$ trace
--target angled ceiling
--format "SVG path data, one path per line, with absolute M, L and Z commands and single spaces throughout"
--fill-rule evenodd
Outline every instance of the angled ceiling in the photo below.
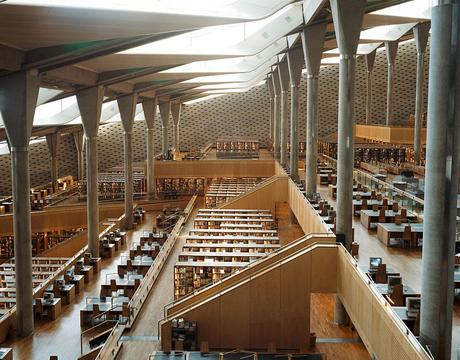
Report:
M 34 124 L 42 133 L 47 127 L 56 132 L 56 127 L 76 125 L 80 122 L 78 108 L 72 98 L 79 90 L 98 85 L 105 85 L 104 122 L 117 118 L 118 107 L 115 101 L 121 95 L 137 92 L 140 99 L 157 97 L 162 101 L 187 101 L 234 92 L 243 92 L 263 82 L 282 58 L 287 48 L 300 45 L 298 33 L 302 27 L 318 22 L 327 22 L 327 36 L 323 56 L 323 64 L 335 64 L 338 54 L 328 0 L 307 0 L 301 1 L 275 0 L 133 0 L 129 2 L 118 0 L 8 0 L 0 4 L 0 78 L 16 71 L 37 69 L 41 75 L 41 90 Z M 412 37 L 412 29 L 417 23 L 430 20 L 430 1 L 369 0 L 365 16 L 357 54 L 366 54 L 381 46 L 385 42 Z

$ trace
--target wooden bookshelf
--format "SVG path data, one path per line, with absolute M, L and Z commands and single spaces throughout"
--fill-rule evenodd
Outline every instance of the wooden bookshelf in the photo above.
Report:
M 200 209 L 194 221 L 195 228 L 189 232 L 175 266 L 174 279 L 175 298 L 177 299 L 201 287 L 217 281 L 256 260 L 266 256 L 280 247 L 280 241 L 274 226 L 275 222 L 270 212 L 266 210 L 216 209 Z
M 259 158 L 259 153 L 260 145 L 258 139 L 242 138 L 219 138 L 216 142 L 216 157 L 219 158 L 237 159 L 240 158 Z
M 206 192 L 205 199 L 205 205 L 210 208 L 211 207 L 216 207 L 248 191 L 253 188 L 258 184 L 266 178 L 213 178 Z
M 37 256 L 45 251 L 54 247 L 59 244 L 84 230 L 85 229 L 80 228 L 76 229 L 70 229 L 64 230 L 32 233 L 32 255 Z M 0 259 L 9 259 L 14 257 L 14 236 L 4 236 L 0 238 Z
M 203 196 L 205 192 L 205 188 L 206 180 L 204 177 L 185 177 L 183 178 L 160 178 L 156 179 L 156 192 L 159 196 L 164 198 L 191 195 L 198 195 Z
M 118 200 L 124 198 L 125 186 L 125 179 L 124 172 L 121 171 L 117 172 L 98 173 L 98 192 L 100 200 Z M 134 195 L 141 194 L 146 192 L 146 186 L 144 172 L 139 172 L 135 171 L 133 174 L 133 189 Z M 80 180 L 78 187 L 80 200 L 84 200 L 86 198 L 87 190 L 87 185 L 86 180 Z

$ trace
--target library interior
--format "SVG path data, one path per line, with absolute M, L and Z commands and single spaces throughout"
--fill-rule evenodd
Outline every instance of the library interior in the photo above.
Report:
M 159 0 L 0 0 L 0 359 L 9 360 L 248 360 L 460 360 L 460 0 Z

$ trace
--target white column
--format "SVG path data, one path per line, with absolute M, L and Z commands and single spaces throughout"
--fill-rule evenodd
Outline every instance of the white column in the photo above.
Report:
M 149 199 L 155 199 L 155 190 L 154 167 L 155 154 L 154 149 L 154 125 L 156 117 L 157 105 L 157 98 L 150 99 L 142 101 L 143 110 L 145 117 L 147 127 L 146 131 L 147 159 L 147 193 Z

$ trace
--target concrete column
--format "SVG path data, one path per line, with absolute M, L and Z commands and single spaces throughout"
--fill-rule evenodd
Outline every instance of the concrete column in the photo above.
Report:
M 275 100 L 274 98 L 275 96 L 272 77 L 267 78 L 267 86 L 269 91 L 270 101 L 270 109 L 269 130 L 269 138 L 273 143 L 273 139 L 274 119 L 274 106 Z
M 169 146 L 168 139 L 168 126 L 171 107 L 171 103 L 169 101 L 167 102 L 159 103 L 160 117 L 161 117 L 162 125 L 162 152 L 164 155 L 167 151 Z
M 14 204 L 13 219 L 16 292 L 16 331 L 19 336 L 27 336 L 33 333 L 34 327 L 33 300 L 32 268 L 31 226 L 30 203 L 29 145 L 39 88 L 39 78 L 36 70 L 27 72 L 18 72 L 2 78 L 0 82 L 0 111 L 5 127 L 11 154 L 12 183 L 13 199 Z
M 83 156 L 84 144 L 84 133 L 83 131 L 79 131 L 74 133 L 73 132 L 73 136 L 77 152 L 77 157 L 78 171 L 77 176 L 78 180 L 83 180 L 84 178 L 85 171 L 84 170 L 84 160 Z
M 154 125 L 156 117 L 157 103 L 157 98 L 150 99 L 142 101 L 143 110 L 147 126 L 146 134 L 147 156 L 147 194 L 149 199 L 155 199 L 155 190 L 154 167 L 154 161 L 155 157 L 154 146 Z
M 387 84 L 387 96 L 386 119 L 386 125 L 393 125 L 393 111 L 394 97 L 393 93 L 394 85 L 394 73 L 395 63 L 398 46 L 398 41 L 386 41 L 385 45 L 387 60 L 388 73 Z
M 289 130 L 288 117 L 288 105 L 289 83 L 289 72 L 287 62 L 287 60 L 283 60 L 278 66 L 281 91 L 281 103 L 280 134 L 280 164 L 284 167 L 288 166 L 287 165 L 288 135 Z
M 337 205 L 336 232 L 338 236 L 343 236 L 346 248 L 350 251 L 352 240 L 352 227 L 353 213 L 352 209 L 353 189 L 354 143 L 354 128 L 355 124 L 354 113 L 354 98 L 356 54 L 366 4 L 366 0 L 330 0 L 334 26 L 340 54 L 339 75 L 339 98 L 338 121 L 338 149 L 337 172 Z M 335 321 L 339 324 L 347 323 L 347 317 L 343 306 L 338 298 L 336 298 Z
M 57 183 L 58 175 L 58 158 L 57 160 L 59 146 L 60 142 L 60 134 L 56 132 L 52 134 L 46 135 L 46 139 L 48 147 L 50 154 L 51 182 L 53 185 Z
M 425 183 L 425 198 L 422 261 L 422 286 L 420 328 L 420 339 L 422 344 L 430 347 L 435 359 L 440 360 L 451 359 L 454 260 L 457 182 L 458 178 L 460 130 L 460 58 L 459 3 L 452 1 L 433 2 L 431 14 L 431 42 L 429 72 L 427 144 Z
M 317 192 L 317 158 L 318 112 L 318 89 L 319 73 L 321 60 L 325 37 L 326 23 L 318 24 L 306 27 L 301 33 L 305 62 L 307 73 L 307 113 L 306 136 L 306 195 L 308 197 Z
M 125 201 L 125 229 L 132 229 L 134 220 L 133 207 L 133 164 L 132 141 L 132 133 L 138 97 L 136 93 L 121 97 L 117 100 L 124 131 L 124 158 L 125 186 L 124 203 Z
M 372 120 L 372 76 L 375 60 L 376 53 L 376 49 L 371 52 L 365 55 L 366 68 L 367 72 L 367 85 L 366 108 L 366 124 L 369 124 Z
M 99 257 L 99 215 L 98 192 L 97 136 L 101 113 L 102 104 L 104 93 L 104 89 L 101 85 L 83 90 L 77 93 L 77 100 L 85 134 L 86 150 L 86 170 L 87 192 L 87 223 L 88 247 L 93 257 Z
M 291 90 L 291 110 L 290 115 L 291 119 L 290 124 L 291 125 L 290 132 L 290 173 L 292 178 L 296 181 L 298 180 L 298 147 L 299 143 L 298 136 L 298 124 L 299 102 L 299 93 L 300 81 L 302 72 L 303 60 L 302 47 L 298 47 L 287 52 L 287 60 Z
M 423 100 L 424 94 L 423 90 L 424 86 L 424 60 L 430 27 L 430 21 L 425 23 L 420 23 L 414 27 L 413 31 L 417 49 L 417 59 L 416 82 L 415 114 L 414 141 L 414 159 L 416 164 L 420 166 L 421 154 L 421 131 L 423 126 L 422 122 L 423 112 Z
M 280 137 L 281 133 L 280 128 L 280 119 L 281 97 L 281 90 L 279 78 L 279 73 L 278 68 L 273 72 L 272 79 L 273 79 L 274 95 L 275 93 L 274 100 L 274 123 L 273 130 L 274 128 L 273 153 L 275 158 L 279 158 L 280 154 Z
M 174 147 L 177 152 L 181 151 L 180 150 L 179 145 L 179 128 L 181 112 L 182 104 L 179 102 L 173 102 L 171 106 L 171 112 L 173 120 L 174 126 Z

